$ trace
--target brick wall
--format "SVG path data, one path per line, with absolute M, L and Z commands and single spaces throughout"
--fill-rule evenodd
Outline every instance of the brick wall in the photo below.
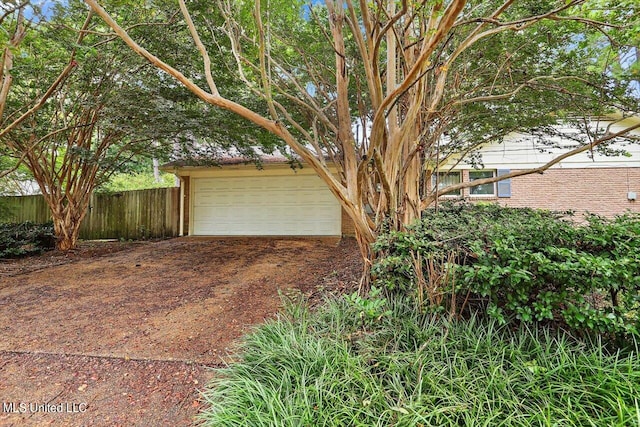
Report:
M 341 232 L 343 236 L 354 236 L 355 234 L 355 227 L 353 222 L 344 209 L 341 209 L 341 216 L 342 214 L 341 223 Z
M 607 216 L 612 216 L 623 213 L 628 210 L 635 212 L 640 212 L 640 200 L 632 201 L 628 200 L 627 195 L 629 191 L 636 192 L 640 197 L 640 167 L 634 168 L 601 168 L 579 169 L 551 169 L 542 174 L 534 174 L 518 177 L 511 180 L 511 197 L 507 198 L 487 197 L 469 197 L 468 200 L 477 200 L 496 201 L 503 205 L 513 207 L 529 207 L 553 210 L 574 210 L 578 215 L 587 211 Z M 463 180 L 468 179 L 468 172 L 463 174 Z M 468 197 L 468 189 L 464 196 Z
M 551 169 L 541 175 L 537 174 L 524 176 L 513 179 L 511 185 L 512 197 L 500 199 L 501 203 L 515 207 L 528 206 L 556 210 L 574 210 L 579 214 L 587 211 L 603 215 L 610 216 L 623 213 L 627 210 L 640 213 L 640 200 L 632 201 L 628 200 L 627 195 L 629 191 L 635 192 L 640 196 L 640 167 L 634 168 Z
M 630 168 L 551 169 L 542 174 L 534 174 L 518 177 L 511 180 L 511 197 L 505 198 L 499 198 L 495 196 L 470 196 L 468 188 L 463 190 L 463 196 L 466 200 L 496 202 L 502 205 L 512 207 L 528 207 L 561 211 L 574 210 L 578 216 L 587 211 L 593 213 L 608 216 L 613 216 L 623 213 L 627 210 L 640 213 L 640 167 Z M 354 235 L 353 222 L 342 210 L 342 235 Z M 635 201 L 628 200 L 627 195 L 629 191 L 634 192 L 638 195 L 639 199 Z M 464 183 L 469 180 L 469 170 L 461 170 Z M 443 196 L 441 200 L 454 200 L 460 198 Z

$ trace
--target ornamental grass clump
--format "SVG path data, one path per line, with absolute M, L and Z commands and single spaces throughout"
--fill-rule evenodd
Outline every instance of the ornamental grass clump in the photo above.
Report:
M 388 299 L 377 296 L 375 300 L 385 302 L 371 305 L 362 300 L 346 299 L 330 302 L 314 313 L 298 308 L 296 316 L 284 315 L 259 327 L 246 337 L 235 362 L 217 372 L 203 394 L 210 407 L 200 415 L 202 424 L 209 426 L 520 426 L 640 426 L 640 361 L 637 344 L 615 352 L 608 352 L 600 341 L 576 340 L 548 329 L 534 329 L 523 326 L 514 329 L 499 325 L 495 319 L 483 320 L 474 316 L 466 320 L 450 321 L 432 314 L 416 311 L 412 300 L 400 298 Z M 378 306 L 379 317 L 361 316 L 363 307 Z

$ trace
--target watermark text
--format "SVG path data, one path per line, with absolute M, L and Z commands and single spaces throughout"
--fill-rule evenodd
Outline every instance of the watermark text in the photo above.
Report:
M 68 402 L 54 403 L 21 402 L 20 402 L 2 402 L 2 412 L 7 413 L 21 414 L 30 413 L 64 413 L 69 414 L 86 412 L 87 408 L 87 403 Z

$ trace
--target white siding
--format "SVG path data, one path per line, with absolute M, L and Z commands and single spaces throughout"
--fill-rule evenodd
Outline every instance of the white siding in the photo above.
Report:
M 496 144 L 483 147 L 480 151 L 484 168 L 489 169 L 525 169 L 538 167 L 547 163 L 561 154 L 576 146 L 576 142 L 565 138 L 554 137 L 548 139 L 568 148 L 562 149 L 551 149 L 540 143 L 539 138 L 529 135 L 513 133 L 507 136 L 502 144 Z M 637 142 L 621 146 L 610 146 L 614 148 L 621 148 L 628 152 L 629 156 L 605 156 L 594 151 L 592 158 L 589 151 L 572 156 L 553 166 L 553 168 L 594 168 L 601 167 L 608 168 L 631 167 L 640 167 L 640 146 Z M 468 169 L 471 165 L 462 161 L 457 168 Z M 624 126 L 616 125 L 611 128 L 613 132 L 621 130 Z M 600 123 L 601 128 L 607 123 Z M 639 135 L 638 130 L 633 133 Z M 456 161 L 452 160 L 451 165 Z

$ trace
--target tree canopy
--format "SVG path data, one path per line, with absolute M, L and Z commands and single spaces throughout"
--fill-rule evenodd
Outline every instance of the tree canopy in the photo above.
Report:
M 254 147 L 259 145 L 268 151 L 279 144 L 274 136 L 255 126 L 247 126 L 243 119 L 221 110 L 211 111 L 211 107 L 199 101 L 129 49 L 81 2 L 72 0 L 57 5 L 28 31 L 23 30 L 25 2 L 7 11 L 6 34 L 17 34 L 3 42 L 9 44 L 3 57 L 6 81 L 11 80 L 4 87 L 2 127 L 0 138 L 4 162 L 16 165 L 23 163 L 37 182 L 52 212 L 59 249 L 69 249 L 75 245 L 80 224 L 85 214 L 92 191 L 116 172 L 130 169 L 134 162 L 143 157 L 158 157 L 166 159 L 175 152 L 196 158 L 204 156 L 213 164 L 224 150 L 234 149 L 247 157 L 256 157 Z M 181 65 L 194 79 L 199 77 L 194 65 L 195 55 L 175 55 L 182 52 L 188 32 L 175 19 L 175 14 L 158 2 L 151 8 L 133 8 L 131 2 L 114 1 L 109 3 L 122 18 L 142 22 L 129 28 L 133 34 Z M 243 92 L 223 69 L 215 77 L 226 82 L 229 91 Z M 253 96 L 244 100 L 257 109 L 266 104 Z M 235 137 L 242 132 L 244 139 Z
M 354 222 L 364 259 L 372 257 L 369 246 L 382 226 L 400 230 L 437 199 L 438 190 L 431 187 L 431 175 L 453 155 L 471 155 L 484 143 L 501 140 L 508 132 L 549 129 L 560 120 L 577 124 L 576 117 L 598 117 L 615 111 L 624 117 L 638 112 L 638 98 L 633 96 L 633 80 L 606 58 L 637 48 L 638 9 L 637 2 L 597 0 L 542 1 L 380 0 L 373 2 L 324 0 L 324 4 L 277 0 L 196 2 L 175 1 L 174 11 L 191 35 L 189 54 L 198 53 L 202 62 L 198 80 L 126 29 L 135 23 L 116 20 L 108 7 L 103 8 L 97 0 L 84 0 L 129 47 L 209 104 L 240 115 L 279 137 L 324 180 Z M 245 104 L 243 98 L 225 90 L 225 82 L 216 78 L 215 70 L 230 59 L 235 60 L 239 76 L 248 90 L 262 97 L 268 106 L 267 115 Z M 632 129 L 615 134 L 609 129 L 585 133 L 578 146 L 565 156 L 606 144 Z M 539 169 L 502 175 L 502 179 L 549 168 L 555 161 Z M 332 159 L 340 171 L 334 177 L 325 159 Z M 496 181 L 498 177 L 475 181 L 474 185 Z M 213 16 L 223 16 L 222 26 L 209 18 Z

